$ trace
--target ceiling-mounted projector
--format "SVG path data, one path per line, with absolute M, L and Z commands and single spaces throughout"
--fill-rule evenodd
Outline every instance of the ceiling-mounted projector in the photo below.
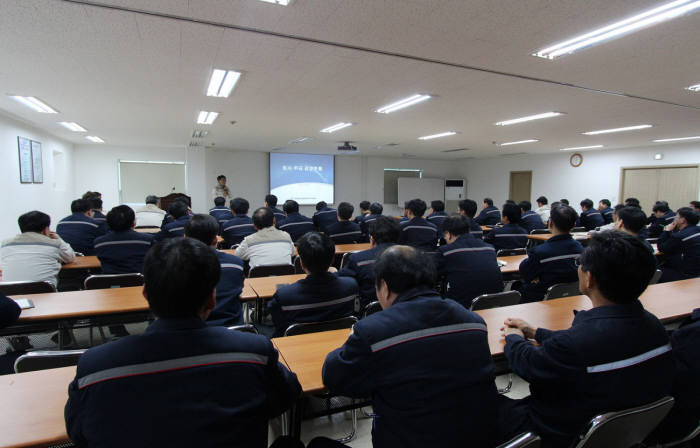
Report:
M 351 142 L 346 141 L 343 145 L 337 147 L 337 150 L 340 151 L 357 151 L 357 147 L 350 144 Z

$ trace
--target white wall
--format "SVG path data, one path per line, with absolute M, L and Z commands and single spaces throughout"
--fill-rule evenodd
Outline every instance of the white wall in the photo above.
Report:
M 487 159 L 471 159 L 463 161 L 468 180 L 467 196 L 479 202 L 485 197 L 492 197 L 498 207 L 508 198 L 509 192 L 510 171 L 523 171 L 532 170 L 532 202 L 541 195 L 546 196 L 550 202 L 566 197 L 576 209 L 580 201 L 586 198 L 592 199 L 595 203 L 602 198 L 609 198 L 613 204 L 619 203 L 621 168 L 633 167 L 691 164 L 700 163 L 700 144 L 671 146 L 661 145 L 646 148 L 603 151 L 582 151 L 583 161 L 581 167 L 575 168 L 569 164 L 570 153 L 563 153 L 539 155 L 525 155 Z M 654 160 L 654 155 L 657 151 L 664 155 L 663 160 Z M 650 204 L 642 204 L 646 209 L 650 209 Z
M 19 233 L 17 222 L 18 216 L 28 211 L 39 210 L 50 215 L 54 230 L 56 222 L 68 214 L 70 201 L 73 197 L 73 145 L 48 134 L 30 125 L 0 114 L 0 178 L 2 182 L 3 212 L 0 221 L 0 239 L 5 239 Z M 44 179 L 43 184 L 21 184 L 19 179 L 18 136 L 24 137 L 40 142 L 42 146 L 43 171 Z

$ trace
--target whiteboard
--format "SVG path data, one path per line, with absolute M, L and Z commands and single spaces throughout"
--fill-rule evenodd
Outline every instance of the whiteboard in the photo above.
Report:
M 398 192 L 399 208 L 402 208 L 404 203 L 412 199 L 418 198 L 424 200 L 429 206 L 431 201 L 436 200 L 440 200 L 444 201 L 444 179 L 430 178 L 398 178 Z
M 119 171 L 120 203 L 144 203 L 147 195 L 165 196 L 171 193 L 186 193 L 185 170 L 185 162 L 151 162 L 127 161 L 119 160 Z

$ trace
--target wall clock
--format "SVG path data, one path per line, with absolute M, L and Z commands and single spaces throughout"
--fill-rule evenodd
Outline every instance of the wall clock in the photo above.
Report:
M 583 157 L 580 153 L 575 153 L 571 155 L 570 160 L 570 165 L 573 167 L 580 167 L 583 161 Z

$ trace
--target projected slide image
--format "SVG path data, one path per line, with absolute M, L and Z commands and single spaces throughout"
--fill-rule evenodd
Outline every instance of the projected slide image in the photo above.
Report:
M 334 156 L 329 155 L 270 153 L 270 193 L 277 196 L 280 204 L 289 199 L 294 200 L 303 205 L 310 205 L 322 201 L 329 203 L 334 203 Z

